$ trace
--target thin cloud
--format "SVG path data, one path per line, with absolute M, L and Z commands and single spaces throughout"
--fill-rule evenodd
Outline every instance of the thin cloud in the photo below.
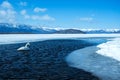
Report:
M 48 10 L 46 8 L 42 8 L 36 7 L 35 9 L 34 7 L 34 12 L 38 13 L 39 12 L 44 12 Z
M 48 15 L 39 16 L 37 15 L 33 15 L 32 14 L 31 19 L 36 20 L 41 20 L 50 21 L 54 21 L 56 19 Z
M 5 1 L 0 5 L 1 7 L 2 8 L 12 9 L 13 8 L 11 4 L 7 1 Z
M 5 12 L 7 11 L 1 10 L 0 11 L 0 15 L 2 16 L 6 16 L 7 13 Z
M 3 23 L 7 23 L 5 22 L 12 23 L 18 23 L 17 18 L 17 17 L 21 17 L 21 15 L 23 19 L 28 19 L 32 21 L 36 21 L 40 20 L 45 21 L 54 21 L 55 19 L 55 18 L 48 15 L 40 15 L 36 12 L 44 12 L 48 9 L 44 8 L 40 8 L 36 7 L 33 12 L 30 12 L 33 14 L 29 14 L 26 9 L 24 9 L 20 11 L 19 10 L 19 14 L 18 12 L 14 10 L 14 8 L 11 3 L 10 3 L 7 1 L 3 1 L 0 5 L 0 22 Z M 21 5 L 25 6 L 27 3 L 23 2 L 21 2 Z M 35 12 L 37 13 L 34 13 Z
M 25 10 L 21 10 L 20 13 L 25 19 L 30 19 L 30 15 L 28 15 L 26 10 L 24 9 Z
M 31 19 L 35 20 L 39 20 L 40 18 L 41 17 L 37 15 L 33 15 L 32 14 Z
M 54 21 L 56 19 L 48 15 L 44 15 L 40 16 L 41 15 L 31 14 L 31 15 L 27 13 L 28 12 L 24 9 L 25 10 L 21 10 L 20 13 L 24 18 L 25 19 L 38 20 L 50 21 Z
M 27 13 L 25 9 L 23 10 L 21 10 L 20 14 L 23 15 L 25 15 Z
M 8 1 L 4 1 L 4 3 L 3 1 L 1 5 L 0 3 L 0 21 L 3 22 L 7 22 L 5 21 L 12 23 L 14 22 L 15 24 L 16 20 L 16 16 L 17 12 L 15 11 L 13 7 Z
M 89 22 L 93 21 L 93 18 L 91 17 L 84 17 L 79 19 L 81 20 L 79 21 L 85 21 Z
M 30 19 L 30 16 L 26 14 L 27 15 L 24 15 L 25 20 L 26 19 Z
M 43 20 L 47 20 L 54 21 L 56 19 L 48 15 L 45 15 L 40 18 Z
M 27 2 L 20 2 L 20 5 L 23 6 L 27 6 Z

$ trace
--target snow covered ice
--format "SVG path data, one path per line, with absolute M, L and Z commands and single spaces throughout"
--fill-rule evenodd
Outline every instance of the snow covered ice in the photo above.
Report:
M 105 80 L 119 80 L 120 78 L 120 50 L 119 52 L 120 48 L 120 38 L 114 38 L 109 40 L 105 43 L 103 43 L 97 46 L 93 46 L 81 49 L 74 51 L 66 57 L 66 60 L 70 66 L 75 67 L 81 69 L 85 69 L 83 70 L 88 71 L 94 74 L 95 75 L 97 75 L 100 79 Z
M 116 39 L 112 39 L 112 40 L 102 44 L 101 44 L 96 47 L 101 48 L 96 52 L 101 55 L 110 57 L 119 61 L 120 61 L 120 38 L 114 38 Z
M 0 37 L 0 44 L 9 44 L 13 43 L 11 44 L 16 43 L 20 43 L 29 42 L 40 41 L 54 39 L 69 39 L 84 38 L 89 38 L 94 37 L 92 38 L 97 37 L 120 37 L 120 35 L 118 34 L 1 34 Z

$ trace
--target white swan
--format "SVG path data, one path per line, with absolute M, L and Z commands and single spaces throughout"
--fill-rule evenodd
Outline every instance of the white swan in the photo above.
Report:
M 26 45 L 17 49 L 19 51 L 29 51 L 31 49 L 29 48 L 30 44 L 29 41 L 27 44 L 26 42 Z

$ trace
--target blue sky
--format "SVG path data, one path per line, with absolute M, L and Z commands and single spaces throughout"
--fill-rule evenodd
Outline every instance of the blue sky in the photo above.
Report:
M 18 23 L 22 24 L 39 25 L 48 27 L 52 27 L 69 28 L 91 28 L 98 29 L 98 28 L 102 29 L 111 28 L 120 28 L 120 0 L 0 0 L 0 22 Z

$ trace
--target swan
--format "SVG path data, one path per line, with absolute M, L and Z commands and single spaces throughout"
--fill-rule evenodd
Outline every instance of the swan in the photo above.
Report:
M 29 48 L 30 44 L 29 41 L 27 44 L 26 42 L 26 45 L 17 49 L 19 51 L 29 51 L 31 49 Z

